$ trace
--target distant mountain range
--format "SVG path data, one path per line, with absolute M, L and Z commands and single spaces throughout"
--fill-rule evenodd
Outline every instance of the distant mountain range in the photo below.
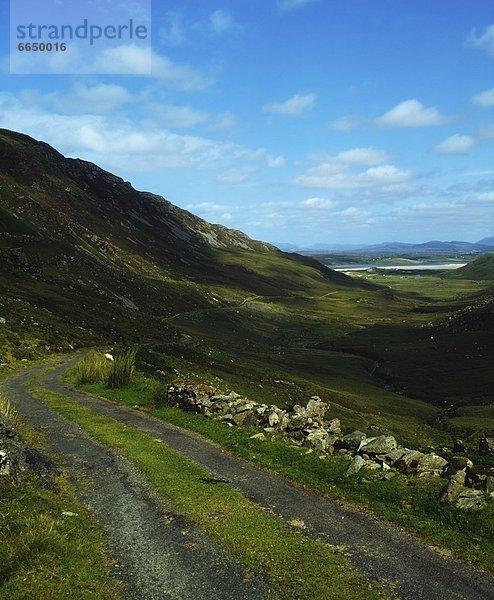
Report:
M 365 246 L 340 244 L 324 244 L 320 243 L 309 246 L 297 246 L 293 244 L 277 243 L 273 244 L 280 249 L 287 252 L 300 252 L 306 254 L 318 254 L 326 252 L 337 253 L 345 252 L 357 254 L 378 255 L 387 254 L 396 255 L 410 253 L 418 253 L 435 255 L 440 254 L 481 254 L 487 252 L 494 251 L 494 237 L 486 237 L 476 242 L 456 241 L 441 241 L 435 240 L 419 244 L 396 242 L 386 242 L 378 244 Z

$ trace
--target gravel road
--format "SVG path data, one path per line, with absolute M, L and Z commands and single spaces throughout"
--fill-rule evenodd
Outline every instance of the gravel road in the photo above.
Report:
M 494 577 L 453 559 L 445 557 L 400 530 L 351 507 L 328 499 L 293 485 L 288 481 L 231 455 L 199 435 L 159 421 L 145 414 L 69 388 L 60 379 L 71 361 L 44 375 L 43 383 L 47 388 L 62 394 L 100 414 L 106 415 L 164 441 L 169 446 L 209 470 L 213 477 L 225 479 L 254 502 L 271 509 L 287 521 L 302 520 L 307 528 L 304 532 L 329 544 L 349 557 L 354 566 L 372 578 L 386 583 L 399 599 L 408 600 L 494 600 Z M 126 572 L 131 571 L 135 590 L 158 588 L 157 595 L 135 595 L 130 598 L 258 598 L 269 592 L 266 583 L 259 578 L 244 586 L 242 569 L 220 548 L 211 549 L 211 541 L 179 518 L 167 525 L 163 524 L 163 501 L 157 499 L 136 469 L 91 439 L 76 426 L 64 420 L 26 392 L 23 384 L 33 373 L 28 372 L 8 380 L 4 385 L 16 404 L 34 424 L 45 429 L 61 454 L 71 457 L 74 466 L 85 470 L 97 485 L 90 496 L 99 517 L 109 528 L 110 535 L 117 528 L 122 531 L 121 549 L 115 541 L 116 551 Z M 183 530 L 197 542 L 200 549 L 192 552 L 184 542 Z M 139 546 L 135 563 L 125 562 L 127 550 Z M 163 573 L 169 574 L 170 590 L 163 589 Z

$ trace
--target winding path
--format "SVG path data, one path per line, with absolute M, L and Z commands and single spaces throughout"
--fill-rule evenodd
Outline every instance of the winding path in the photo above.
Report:
M 199 435 L 162 422 L 145 414 L 69 388 L 60 380 L 71 361 L 64 363 L 44 376 L 43 385 L 93 410 L 164 441 L 167 445 L 209 470 L 213 477 L 225 479 L 254 502 L 271 509 L 286 520 L 303 520 L 307 528 L 304 533 L 317 538 L 345 553 L 354 566 L 374 579 L 385 581 L 397 598 L 405 600 L 494 600 L 494 577 L 453 559 L 444 557 L 400 530 L 354 509 L 295 486 L 286 480 L 231 455 Z M 107 525 L 114 540 L 117 555 L 125 562 L 125 555 L 136 542 L 133 536 L 138 536 L 139 549 L 136 555 L 149 557 L 151 566 L 137 559 L 129 581 L 135 594 L 129 598 L 239 598 L 260 598 L 269 593 L 266 583 L 260 580 L 244 585 L 242 570 L 224 550 L 216 547 L 211 555 L 211 540 L 179 518 L 167 525 L 154 493 L 136 469 L 103 446 L 95 442 L 78 427 L 59 416 L 26 391 L 25 382 L 33 375 L 32 371 L 10 379 L 3 385 L 15 404 L 34 424 L 45 430 L 57 450 L 76 466 L 82 467 L 96 484 L 89 497 L 99 518 Z M 121 518 L 132 531 L 130 538 L 124 531 L 122 540 L 115 539 L 115 527 L 119 527 Z M 184 542 L 184 532 L 198 543 L 198 550 L 191 551 Z M 159 575 L 164 572 L 172 574 L 164 589 Z M 138 595 L 141 589 L 156 589 L 156 595 Z M 112 506 L 111 514 L 105 514 L 105 507 Z

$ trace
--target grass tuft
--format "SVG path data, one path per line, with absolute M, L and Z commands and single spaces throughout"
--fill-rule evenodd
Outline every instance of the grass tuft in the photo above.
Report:
M 17 411 L 8 398 L 4 395 L 0 393 L 0 414 L 4 416 L 7 419 L 16 427 L 19 423 L 19 417 Z
M 110 389 L 121 388 L 128 386 L 132 379 L 135 369 L 136 349 L 129 349 L 119 354 L 116 355 L 111 363 L 111 367 L 108 378 L 108 386 Z
M 105 382 L 108 378 L 111 365 L 109 360 L 101 353 L 94 350 L 91 350 L 74 368 L 74 374 L 78 385 L 100 383 Z

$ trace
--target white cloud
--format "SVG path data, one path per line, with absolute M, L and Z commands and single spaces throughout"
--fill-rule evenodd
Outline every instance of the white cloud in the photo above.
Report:
M 268 155 L 266 159 L 267 166 L 270 168 L 280 168 L 284 166 L 286 161 L 284 157 L 280 155 L 275 157 Z
M 183 91 L 201 91 L 211 86 L 212 80 L 206 77 L 195 69 L 187 65 L 174 63 L 170 58 L 149 51 L 145 48 L 129 44 L 106 49 L 98 57 L 94 66 L 94 72 L 113 73 L 141 74 L 147 72 L 154 77 L 158 78 L 171 87 Z
M 341 117 L 329 123 L 329 127 L 334 130 L 344 132 L 349 132 L 355 129 L 365 122 L 365 119 L 356 115 L 350 115 Z
M 186 128 L 192 128 L 207 121 L 209 117 L 209 114 L 205 112 L 196 110 L 188 106 L 169 105 L 154 104 L 148 107 L 148 111 L 162 124 L 168 127 L 188 129 Z
M 474 30 L 467 39 L 468 43 L 473 46 L 483 48 L 487 51 L 489 55 L 494 56 L 494 23 L 486 28 L 484 33 L 478 36 Z
M 494 202 L 494 191 L 489 191 L 491 192 L 479 193 L 481 194 L 476 194 L 473 199 L 477 201 L 484 202 Z
M 280 0 L 278 3 L 279 8 L 283 11 L 290 11 L 307 5 L 313 2 L 315 0 Z
M 175 12 L 171 12 L 166 16 L 167 22 L 167 27 L 164 26 L 159 29 L 159 34 L 162 39 L 169 44 L 174 46 L 178 46 L 185 42 L 185 38 L 186 38 L 181 16 Z
M 80 115 L 61 114 L 53 111 L 53 105 L 47 108 L 33 104 L 29 96 L 0 93 L 0 126 L 22 132 L 45 141 L 67 155 L 80 157 L 94 162 L 111 171 L 122 172 L 148 172 L 169 169 L 188 169 L 205 170 L 234 168 L 237 161 L 264 161 L 266 152 L 263 148 L 254 149 L 246 148 L 230 142 L 224 142 L 204 137 L 178 134 L 168 130 L 113 114 L 103 115 L 84 114 Z
M 209 19 L 212 30 L 217 34 L 222 34 L 230 30 L 238 30 L 242 29 L 241 25 L 237 23 L 233 17 L 228 11 L 224 10 L 216 10 L 211 14 Z
M 123 105 L 132 101 L 133 97 L 126 88 L 113 84 L 102 84 L 91 86 L 83 84 L 75 84 L 71 92 L 57 100 L 58 107 L 71 112 L 76 109 L 94 113 L 100 113 L 111 112 Z
M 300 116 L 305 112 L 312 110 L 315 105 L 317 97 L 313 92 L 305 95 L 298 94 L 282 102 L 271 102 L 264 105 L 262 110 L 265 112 L 277 113 L 292 116 Z
M 250 168 L 232 168 L 224 173 L 217 176 L 216 180 L 221 183 L 232 184 L 237 184 L 241 183 L 245 181 L 249 178 L 250 174 L 254 172 L 254 169 Z
M 412 172 L 399 169 L 393 165 L 387 164 L 391 158 L 386 152 L 369 146 L 368 148 L 356 148 L 343 151 L 335 155 L 323 157 L 317 165 L 308 169 L 305 174 L 294 179 L 292 183 L 305 187 L 327 189 L 361 189 L 379 187 L 390 192 L 396 192 L 395 188 L 389 187 L 405 183 L 412 177 Z M 363 166 L 370 167 L 362 172 L 355 169 Z
M 327 198 L 312 197 L 307 199 L 302 202 L 302 206 L 305 208 L 314 209 L 324 209 L 333 208 L 339 204 L 335 201 Z
M 114 74 L 118 73 L 135 74 L 146 74 L 151 75 L 152 71 L 153 58 L 152 53 L 148 48 L 142 47 L 132 44 L 126 44 L 104 49 L 96 58 L 94 64 L 94 72 Z
M 377 124 L 384 127 L 411 127 L 434 126 L 443 124 L 450 120 L 450 118 L 443 116 L 436 107 L 431 107 L 427 108 L 420 102 L 414 99 L 410 99 L 400 103 L 387 112 L 376 120 Z
M 441 143 L 434 148 L 435 152 L 446 154 L 465 154 L 472 148 L 475 143 L 474 139 L 471 136 L 455 134 L 455 135 L 449 137 Z
M 382 164 L 390 160 L 390 158 L 388 154 L 376 148 L 369 147 L 367 148 L 356 148 L 340 152 L 333 158 L 338 162 L 349 165 L 369 165 Z
M 403 183 L 409 181 L 413 174 L 409 171 L 399 169 L 393 165 L 384 165 L 373 167 L 361 172 L 353 172 L 349 170 L 348 166 L 342 165 L 339 166 L 334 163 L 323 163 L 309 169 L 305 174 L 298 177 L 292 183 L 304 187 L 326 189 L 362 189 L 393 185 Z
M 479 93 L 472 97 L 472 103 L 476 106 L 483 108 L 487 108 L 494 107 L 494 87 Z

